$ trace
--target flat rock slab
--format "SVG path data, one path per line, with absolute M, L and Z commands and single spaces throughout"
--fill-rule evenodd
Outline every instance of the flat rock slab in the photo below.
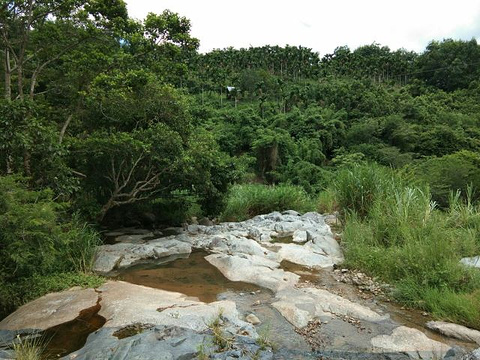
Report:
M 208 262 L 219 269 L 225 277 L 232 281 L 241 281 L 257 285 L 271 290 L 275 292 L 285 288 L 291 287 L 297 283 L 300 277 L 298 275 L 279 269 L 279 263 L 264 258 L 253 255 L 245 255 L 241 256 L 235 255 L 213 254 L 205 257 Z
M 308 322 L 316 318 L 323 316 L 347 316 L 359 319 L 373 322 L 385 320 L 389 317 L 379 314 L 365 306 L 350 301 L 340 296 L 334 294 L 322 289 L 312 288 L 301 288 L 299 289 L 289 289 L 277 293 L 277 301 L 272 304 L 291 324 L 299 328 L 307 326 Z
M 386 352 L 397 352 L 406 353 L 413 359 L 442 359 L 450 349 L 448 345 L 431 339 L 419 330 L 402 326 L 393 330 L 392 335 L 380 335 L 371 339 L 371 344 L 376 350 Z
M 71 290 L 48 294 L 24 305 L 0 322 L 0 330 L 12 330 L 33 329 L 44 330 L 73 320 L 78 317 L 81 311 L 91 308 L 97 305 L 99 294 L 93 289 L 73 289 Z
M 219 301 L 207 304 L 199 301 L 195 298 L 189 298 L 184 294 L 151 288 L 119 281 L 109 281 L 97 290 L 102 292 L 101 308 L 98 314 L 106 319 L 105 327 L 122 327 L 137 323 L 143 323 L 157 325 L 169 325 L 187 328 L 197 331 L 205 331 L 211 321 L 221 314 L 233 324 L 240 326 L 246 326 L 251 330 L 251 325 L 239 319 L 235 303 L 231 301 Z
M 198 351 L 198 346 L 206 342 L 207 336 L 204 334 L 200 334 L 188 329 L 173 327 L 159 326 L 152 329 L 146 330 L 139 334 L 122 339 L 117 338 L 112 334 L 119 328 L 104 328 L 89 337 L 85 346 L 81 349 L 64 357 L 64 360 L 71 360 L 75 359 L 92 360 L 131 359 L 156 360 L 194 359 Z
M 192 250 L 191 245 L 185 242 L 174 239 L 160 239 L 141 244 L 124 242 L 111 245 L 103 245 L 98 247 L 93 270 L 97 273 L 102 274 L 107 274 L 116 269 L 128 267 L 142 261 L 162 259 L 170 256 L 184 254 L 190 254 Z
M 337 263 L 341 262 L 341 258 L 335 258 L 324 253 L 316 252 L 307 246 L 302 246 L 295 244 L 275 244 L 282 248 L 278 251 L 278 255 L 284 260 L 289 261 L 293 263 L 314 268 L 321 268 L 330 267 Z
M 464 326 L 452 323 L 437 321 L 430 321 L 425 325 L 430 329 L 438 332 L 446 336 L 454 338 L 465 341 L 474 342 L 480 345 L 480 331 L 468 328 Z

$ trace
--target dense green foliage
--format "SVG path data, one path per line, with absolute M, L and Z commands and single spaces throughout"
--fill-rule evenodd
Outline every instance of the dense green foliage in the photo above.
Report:
M 88 275 L 91 269 L 94 256 L 95 246 L 99 244 L 99 235 L 89 227 L 79 225 L 77 221 L 66 221 L 61 219 L 65 210 L 62 205 L 53 201 L 51 190 L 29 191 L 24 180 L 11 176 L 5 176 L 0 178 L 0 244 L 0 314 L 4 314 L 27 299 L 31 299 L 43 293 L 41 289 L 50 291 L 60 289 L 77 284 L 81 281 L 84 285 L 94 282 L 99 283 L 96 278 Z
M 343 170 L 339 173 L 335 188 L 335 193 L 338 203 L 348 205 L 342 243 L 344 247 L 347 264 L 354 267 L 359 268 L 396 286 L 395 297 L 403 303 L 431 312 L 435 316 L 476 328 L 480 328 L 480 273 L 476 270 L 468 269 L 458 261 L 463 257 L 474 256 L 480 252 L 480 209 L 472 204 L 470 197 L 466 203 L 462 202 L 459 192 L 451 195 L 449 210 L 442 211 L 438 210 L 431 198 L 428 188 L 422 188 L 411 184 L 395 171 L 370 165 L 363 165 Z M 362 189 L 358 194 L 352 194 L 352 189 Z
M 98 236 L 86 224 L 141 223 L 144 214 L 153 214 L 157 223 L 181 224 L 189 216 L 223 216 L 224 220 L 241 219 L 263 212 L 293 208 L 305 212 L 317 198 L 320 209 L 349 211 L 346 221 L 347 252 L 351 264 L 374 272 L 384 268 L 386 280 L 397 283 L 405 302 L 429 309 L 444 317 L 463 312 L 450 302 L 466 303 L 476 287 L 474 277 L 455 266 L 459 256 L 478 252 L 478 190 L 480 178 L 480 47 L 474 39 L 432 41 L 422 53 L 390 49 L 375 43 L 352 50 L 343 45 L 323 57 L 308 48 L 290 46 L 216 50 L 206 54 L 197 53 L 199 41 L 191 36 L 189 20 L 170 11 L 148 15 L 142 22 L 130 18 L 123 0 L 15 1 L 0 6 L 0 73 L 0 209 L 0 246 L 1 304 L 17 304 L 43 292 L 76 283 L 89 283 L 81 274 L 89 270 Z M 426 258 L 423 269 L 414 267 L 422 253 Z M 466 312 L 456 318 L 478 327 L 478 320 L 466 321 Z M 36 279 L 33 290 L 23 285 L 31 279 Z M 394 220 L 386 222 L 386 213 Z

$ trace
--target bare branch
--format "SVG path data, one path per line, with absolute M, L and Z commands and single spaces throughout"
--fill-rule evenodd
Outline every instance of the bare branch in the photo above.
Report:
M 59 137 L 59 145 L 61 145 L 63 140 L 63 138 L 67 128 L 71 121 L 73 117 L 73 114 L 70 114 L 67 118 L 60 132 Z

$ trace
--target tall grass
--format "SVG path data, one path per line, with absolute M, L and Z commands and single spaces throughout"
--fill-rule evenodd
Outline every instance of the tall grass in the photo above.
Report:
M 333 188 L 337 195 L 336 199 L 340 208 L 345 211 L 353 211 L 361 217 L 366 216 L 377 199 L 382 198 L 389 194 L 395 189 L 400 188 L 408 182 L 392 170 L 375 164 L 362 164 L 340 170 L 337 175 Z
M 69 268 L 74 271 L 86 274 L 92 273 L 97 247 L 102 244 L 99 234 L 93 228 L 77 219 L 74 219 L 71 229 L 65 235 L 64 244 L 65 242 L 64 256 Z
M 469 201 L 463 202 L 459 193 L 452 194 L 450 208 L 446 211 L 439 210 L 431 199 L 428 188 L 412 184 L 391 170 L 372 165 L 361 165 L 339 174 L 335 189 L 337 203 L 350 207 L 345 212 L 345 225 L 343 242 L 347 264 L 353 267 L 361 269 L 396 286 L 395 297 L 401 302 L 429 311 L 438 317 L 480 329 L 480 271 L 473 269 L 468 269 L 459 263 L 460 258 L 478 254 L 480 250 L 480 210 Z
M 255 184 L 233 186 L 228 195 L 225 208 L 221 216 L 221 221 L 242 221 L 257 215 L 268 213 L 273 211 L 294 210 L 301 212 L 305 212 L 314 210 L 315 206 L 313 201 L 301 187 L 289 185 L 268 186 Z

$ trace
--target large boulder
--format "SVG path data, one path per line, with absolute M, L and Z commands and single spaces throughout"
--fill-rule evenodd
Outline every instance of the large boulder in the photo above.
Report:
M 330 267 L 337 263 L 340 263 L 342 259 L 339 257 L 333 257 L 320 250 L 315 248 L 311 243 L 303 246 L 295 244 L 275 244 L 280 247 L 278 254 L 282 259 L 297 264 L 314 268 L 321 268 Z

